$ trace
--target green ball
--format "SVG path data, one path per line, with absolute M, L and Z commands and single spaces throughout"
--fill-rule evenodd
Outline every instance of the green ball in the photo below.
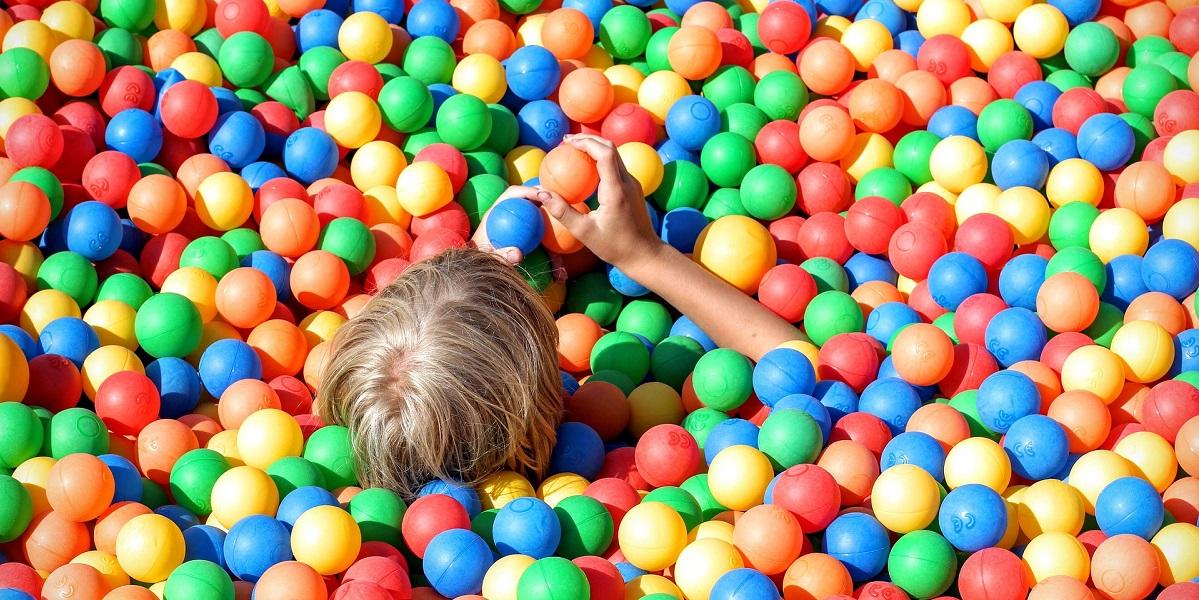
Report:
M 798 74 L 784 70 L 776 70 L 761 78 L 754 90 L 754 104 L 772 120 L 796 120 L 800 112 L 808 102 L 809 95 L 807 88 Z
M 645 48 L 646 65 L 650 73 L 661 71 L 667 71 L 671 70 L 668 58 L 668 51 L 669 41 L 679 29 L 679 27 L 670 26 L 661 28 L 650 37 Z
M 225 457 L 216 451 L 204 448 L 189 451 L 181 456 L 170 470 L 169 483 L 171 494 L 177 503 L 196 515 L 203 517 L 211 513 L 211 497 L 213 488 L 218 478 L 232 467 Z
M 850 295 L 841 291 L 830 290 L 818 294 L 807 306 L 804 316 L 804 327 L 810 339 L 818 346 L 822 346 L 833 336 L 842 333 L 861 332 L 864 328 L 864 321 L 860 307 Z
M 198 51 L 214 59 L 218 57 L 220 48 L 224 41 L 223 35 L 214 27 L 203 30 L 193 38 L 195 44 Z M 105 33 L 112 31 L 124 31 L 108 29 Z M 138 62 L 140 65 L 140 58 Z
M 1178 83 L 1174 76 L 1163 67 L 1153 64 L 1140 65 L 1130 71 L 1124 81 L 1122 89 L 1123 100 L 1130 111 L 1139 114 L 1148 118 L 1152 118 L 1156 107 L 1165 95 L 1178 89 Z
M 61 251 L 48 256 L 37 271 L 37 284 L 39 289 L 54 289 L 69 295 L 81 309 L 91 303 L 95 296 L 98 286 L 98 276 L 94 266 L 88 259 L 77 253 L 70 251 Z
M 986 105 L 979 115 L 977 123 L 978 134 L 981 142 L 987 152 L 994 153 L 1006 142 L 1018 139 L 1030 139 L 1033 132 L 1033 122 L 1028 110 L 1014 100 L 1006 99 L 1000 99 Z
M 435 36 L 422 36 L 412 41 L 404 54 L 402 68 L 409 75 L 425 85 L 430 85 L 436 83 L 447 83 L 451 81 L 456 62 L 454 52 L 450 45 L 440 38 Z
M 761 39 L 758 30 L 759 14 L 755 12 L 746 12 L 736 19 L 736 25 L 738 30 L 747 37 L 756 54 L 766 53 L 768 51 Z
M 458 195 L 457 200 L 462 206 L 467 214 L 472 230 L 477 229 L 482 222 L 482 218 L 508 186 L 507 182 L 501 177 L 491 174 L 479 174 L 471 177 L 467 180 Z
M 242 106 L 242 110 L 249 111 L 260 104 L 271 100 L 272 99 L 255 88 L 238 88 L 234 90 L 234 94 L 240 101 Z
M 833 290 L 843 292 L 848 292 L 849 284 L 848 276 L 844 268 L 834 260 L 826 257 L 813 257 L 802 262 L 800 266 L 812 276 L 819 292 Z
M 304 446 L 303 457 L 315 464 L 320 471 L 327 485 L 332 489 L 354 485 L 358 483 L 350 433 L 348 429 L 339 425 L 329 425 L 314 431 Z
M 1184 53 L 1183 52 L 1168 52 L 1157 56 L 1153 64 L 1163 67 L 1173 75 L 1178 83 L 1178 89 L 1186 89 L 1190 88 L 1188 72 L 1191 57 Z
M 604 370 L 614 370 L 620 372 L 634 382 L 642 382 L 649 370 L 650 357 L 649 351 L 637 337 L 630 333 L 619 331 L 613 331 L 602 336 L 593 347 L 590 357 L 590 365 L 593 372 Z
M 177 567 L 166 580 L 164 592 L 164 600 L 233 600 L 235 596 L 233 584 L 227 572 L 218 564 L 205 560 L 190 560 Z
M 444 101 L 438 110 L 435 119 L 436 130 L 443 141 L 462 151 L 472 150 L 482 145 L 490 135 L 492 124 L 491 114 L 487 106 L 481 99 L 469 94 L 455 94 Z
M 677 391 L 681 391 L 686 378 L 692 371 L 696 363 L 704 353 L 703 346 L 697 341 L 687 336 L 668 336 L 656 344 L 651 354 L 650 371 L 654 380 L 667 384 Z
M 579 277 L 568 280 L 567 294 L 565 303 L 566 311 L 574 313 L 583 313 L 602 327 L 608 327 L 615 321 L 621 309 L 623 302 L 623 296 L 612 287 L 606 275 L 601 272 L 591 271 Z
M 342 259 L 353 276 L 359 275 L 369 267 L 375 257 L 376 247 L 375 240 L 368 227 L 360 220 L 350 217 L 338 217 L 329 222 L 321 233 L 318 242 L 319 249 L 335 255 Z
M 706 521 L 714 519 L 718 515 L 729 509 L 716 500 L 709 487 L 709 476 L 705 472 L 690 477 L 682 483 L 680 487 L 691 495 L 700 507 L 702 519 Z
M 717 107 L 718 111 L 724 111 L 730 106 L 737 103 L 753 103 L 756 80 L 748 70 L 740 66 L 733 65 L 721 67 L 705 81 L 702 87 L 703 95 L 711 101 Z
M 1045 81 L 1056 87 L 1063 92 L 1076 88 L 1093 88 L 1093 83 L 1091 79 L 1082 74 L 1070 69 L 1063 69 L 1050 74 L 1046 77 Z
M 1098 208 L 1088 203 L 1075 201 L 1067 203 L 1054 212 L 1051 217 L 1049 227 L 1049 236 L 1051 244 L 1059 251 L 1069 248 L 1084 248 L 1089 249 L 1089 232 L 1092 224 L 1099 214 Z
M 1105 302 L 1100 302 L 1098 314 L 1092 324 L 1082 332 L 1092 339 L 1099 345 L 1109 349 L 1116 332 L 1123 324 L 1124 314 L 1115 306 Z
M 296 456 L 289 456 L 278 459 L 267 468 L 266 472 L 274 482 L 281 498 L 298 488 L 310 486 L 325 487 L 323 475 L 319 468 L 312 462 L 302 457 Z
M 895 147 L 893 154 L 893 161 L 896 169 L 903 173 L 914 185 L 922 185 L 933 180 L 929 164 L 929 160 L 933 149 L 940 140 L 936 135 L 926 130 L 917 130 L 909 133 L 900 138 Z
M 138 164 L 139 172 L 143 178 L 153 174 L 157 174 L 170 177 L 172 175 L 171 171 L 156 163 L 148 162 Z
M 21 181 L 33 184 L 45 193 L 51 205 L 51 219 L 55 218 L 60 214 L 64 201 L 64 189 L 57 176 L 43 167 L 32 166 L 23 168 L 17 171 L 10 177 L 9 181 Z
M 589 598 L 589 582 L 583 572 L 572 561 L 558 557 L 550 557 L 537 560 L 527 568 L 517 582 L 517 596 L 522 600 L 576 600 Z
M 896 541 L 889 555 L 887 565 L 892 582 L 916 598 L 931 598 L 939 595 L 946 591 L 954 580 L 957 568 L 957 559 L 954 549 L 944 537 L 937 533 L 925 530 L 919 530 L 905 534 Z
M 875 196 L 884 198 L 898 206 L 912 193 L 911 183 L 905 174 L 895 168 L 881 167 L 868 171 L 859 181 L 855 189 L 855 198 L 859 200 L 866 197 Z
M 1068 271 L 1080 274 L 1092 283 L 1101 295 L 1107 284 L 1107 275 L 1104 263 L 1089 248 L 1081 247 L 1073 247 L 1064 249 L 1056 253 L 1049 260 L 1046 266 L 1045 277 L 1048 278 L 1055 274 Z
M 697 362 L 692 377 L 692 382 L 697 398 L 706 406 L 728 413 L 736 410 L 748 399 L 753 390 L 752 380 L 753 366 L 746 357 L 734 350 L 726 348 L 719 348 L 708 352 Z
M 171 502 L 166 493 L 158 484 L 144 477 L 142 479 L 142 496 L 141 503 L 149 508 L 153 510 L 158 508 Z
M 613 519 L 607 508 L 596 499 L 582 494 L 562 499 L 553 509 L 558 518 L 561 531 L 560 541 L 555 554 L 570 559 L 591 555 L 601 555 L 611 543 L 614 532 Z
M 115 27 L 137 33 L 147 28 L 153 21 L 156 9 L 155 0 L 101 0 L 99 4 L 99 12 L 104 21 L 111 27 Z
M 812 416 L 803 410 L 793 409 L 787 409 L 779 411 L 772 411 L 761 426 L 758 438 L 758 447 L 770 460 L 777 473 L 795 465 L 813 463 L 823 447 L 823 434 L 819 425 Z
M 384 122 L 391 128 L 403 133 L 409 133 L 417 131 L 426 125 L 433 114 L 434 102 L 431 94 L 426 85 L 416 78 L 405 76 L 396 78 L 384 84 L 380 91 L 378 101 Z
M 517 267 L 518 272 L 533 289 L 539 293 L 544 292 L 553 282 L 553 266 L 548 252 L 543 247 L 539 247 L 524 256 L 522 261 Z
M 732 215 L 749 216 L 748 211 L 742 203 L 739 189 L 733 188 L 718 188 L 711 193 L 703 207 L 702 212 L 709 221 L 714 221 L 722 217 Z
M 422 129 L 409 134 L 404 141 L 401 148 L 410 164 L 415 155 L 427 146 L 438 143 L 443 143 L 435 129 Z
M 1199 387 L 1199 370 L 1191 370 L 1189 371 L 1185 371 L 1173 378 L 1176 380 L 1186 382 L 1195 387 Z
M 14 469 L 25 461 L 38 455 L 43 444 L 45 432 L 42 422 L 30 407 L 18 402 L 0 402 L 0 468 Z
M 955 312 L 946 312 L 937 317 L 932 324 L 940 329 L 949 337 L 953 344 L 957 345 L 960 341 L 953 326 L 953 321 L 955 316 Z
M 32 520 L 32 504 L 30 496 L 24 485 L 9 475 L 0 474 L 0 543 L 10 542 L 20 537 Z
M 84 408 L 74 407 L 55 414 L 50 420 L 48 435 L 44 441 L 43 452 L 55 459 L 60 459 L 70 454 L 79 453 L 99 455 L 109 451 L 109 439 L 105 425 L 95 413 Z
M 251 31 L 239 31 L 224 40 L 218 55 L 218 63 L 226 79 L 232 84 L 239 87 L 256 87 L 265 82 L 270 75 L 274 64 L 274 55 L 270 43 L 262 36 Z
M 755 165 L 756 154 L 752 142 L 740 134 L 729 132 L 723 132 L 715 135 L 705 144 L 701 152 L 700 165 L 710 181 L 717 186 L 731 188 L 740 186 L 744 177 Z
M 958 411 L 966 420 L 972 437 L 985 437 L 997 441 L 1001 435 L 992 431 L 982 423 L 977 406 L 977 390 L 966 390 L 959 393 L 947 402 L 948 405 Z
M 704 521 L 701 508 L 695 497 L 682 488 L 673 486 L 665 486 L 653 489 L 642 498 L 642 503 L 655 502 L 661 503 L 671 507 L 682 517 L 688 531 L 689 531 Z
M 471 152 L 463 153 L 468 167 L 468 176 L 473 177 L 481 175 L 492 175 L 507 183 L 508 171 L 502 155 L 496 152 L 485 150 L 478 150 Z M 493 112 L 493 138 L 497 127 L 501 126 L 498 120 L 498 114 Z M 483 146 L 487 148 L 487 142 Z
M 315 109 L 315 98 L 313 89 L 305 76 L 298 66 L 290 66 L 270 76 L 266 82 L 263 90 L 266 96 L 283 104 L 290 109 L 302 120 L 307 118 Z
M 94 40 L 111 70 L 123 66 L 138 66 L 143 64 L 144 51 L 140 42 L 127 30 L 116 28 L 110 28 L 98 32 Z M 200 45 L 202 35 L 196 37 L 197 48 L 203 49 L 205 47 Z M 216 30 L 212 29 L 218 39 L 221 38 Z M 214 52 L 209 56 L 215 56 Z
M 318 46 L 302 53 L 298 62 L 298 66 L 310 83 L 314 93 L 314 97 L 319 100 L 329 100 L 328 88 L 331 75 L 336 68 L 348 60 L 338 49 L 327 46 Z
M 179 267 L 197 267 L 207 272 L 218 280 L 230 271 L 239 266 L 239 260 L 236 252 L 232 246 L 223 239 L 215 236 L 203 236 L 191 241 L 184 249 L 180 256 Z
M 755 140 L 760 131 L 769 121 L 767 115 L 755 105 L 746 103 L 736 103 L 727 107 L 721 114 L 722 124 L 722 131 L 737 134 L 749 141 Z
M 1129 49 L 1126 55 L 1127 66 L 1135 68 L 1154 63 L 1160 55 L 1177 50 L 1168 39 L 1158 36 L 1145 36 L 1134 42 Z
M 494 550 L 493 535 L 493 528 L 495 519 L 500 509 L 491 508 L 480 512 L 471 519 L 471 530 L 485 540 Z
M 1067 37 L 1064 49 L 1065 58 L 1071 69 L 1088 76 L 1095 77 L 1102 75 L 1112 68 L 1118 60 L 1120 49 L 1119 43 L 1113 31 L 1106 26 L 1095 22 L 1083 22 L 1073 29 Z
M 1151 118 L 1145 116 L 1137 113 L 1126 112 L 1119 115 L 1130 127 L 1133 133 L 1135 142 L 1134 151 L 1131 161 L 1135 161 L 1140 159 L 1146 146 L 1150 142 L 1157 137 L 1157 133 L 1156 128 Z
M 500 0 L 501 7 L 508 12 L 515 14 L 527 14 L 537 9 L 541 4 L 543 0 Z
M 202 324 L 200 314 L 192 302 L 182 295 L 171 293 L 160 293 L 147 299 L 138 310 L 135 319 L 134 329 L 139 344 L 146 353 L 156 358 L 169 357 L 183 357 L 191 353 L 199 344 L 202 331 Z
M 631 301 L 621 311 L 616 322 L 616 330 L 638 334 L 646 338 L 652 343 L 656 345 L 668 336 L 673 322 L 669 311 L 662 303 L 651 300 L 640 299 Z
M 230 230 L 221 235 L 220 238 L 230 245 L 239 261 L 254 252 L 266 249 L 261 237 L 259 233 L 253 229 L 243 227 Z
M 401 539 L 401 525 L 408 506 L 396 493 L 384 488 L 369 488 L 357 494 L 352 498 L 348 506 L 350 514 L 358 524 L 364 541 L 380 541 L 398 546 Z
M 499 165 L 503 165 L 503 160 L 501 155 L 506 154 L 517 145 L 519 138 L 519 125 L 516 117 L 511 110 L 501 104 L 488 104 L 487 109 L 491 119 L 491 128 L 486 140 L 482 144 L 481 149 L 490 150 L 497 159 Z
M 742 204 L 753 218 L 765 220 L 777 219 L 789 213 L 795 206 L 797 195 L 796 180 L 783 168 L 774 164 L 761 164 L 750 169 L 743 179 L 740 190 Z
M 622 59 L 632 59 L 644 53 L 651 38 L 652 29 L 648 17 L 640 8 L 629 5 L 622 5 L 609 9 L 600 20 L 599 31 L 599 44 L 615 58 Z
M 375 69 L 379 74 L 384 83 L 398 77 L 406 75 L 403 70 L 399 65 L 391 63 L 382 62 L 373 65 Z
M 650 200 L 661 210 L 666 212 L 682 207 L 698 208 L 704 205 L 708 190 L 708 181 L 702 169 L 693 162 L 685 160 L 675 160 L 664 165 L 662 181 L 658 188 L 650 195 Z
M 626 375 L 618 371 L 609 369 L 609 370 L 594 371 L 587 381 L 600 381 L 612 384 L 621 390 L 622 393 L 626 396 L 630 395 L 637 387 L 637 383 L 632 380 Z
M 684 418 L 682 425 L 692 436 L 702 451 L 705 447 L 706 441 L 713 428 L 720 423 L 728 420 L 730 416 L 718 410 L 705 406 L 691 412 Z

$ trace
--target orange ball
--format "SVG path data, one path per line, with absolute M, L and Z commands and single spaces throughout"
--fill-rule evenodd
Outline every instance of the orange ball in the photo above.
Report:
M 807 112 L 800 121 L 800 143 L 802 148 L 813 160 L 825 162 L 838 161 L 849 153 L 853 146 L 855 131 L 854 123 L 848 112 L 838 106 L 829 105 L 815 108 Z
M 1174 446 L 1178 463 L 1187 473 L 1199 473 L 1199 416 L 1191 418 L 1182 425 L 1177 434 Z
M 303 200 L 292 198 L 284 198 L 269 205 L 263 212 L 259 222 L 259 230 L 265 247 L 273 252 L 288 258 L 297 258 L 309 251 L 315 246 L 319 238 L 320 230 L 319 218 L 313 206 Z
M 1140 295 L 1130 303 L 1124 314 L 1124 324 L 1139 320 L 1145 320 L 1154 322 L 1161 326 L 1173 336 L 1176 336 L 1188 327 L 1189 318 L 1185 308 L 1174 298 L 1162 292 L 1149 292 Z
M 327 595 L 326 580 L 311 567 L 303 563 L 294 561 L 287 561 L 274 564 L 264 572 L 254 587 L 254 600 L 325 600 Z
M 756 57 L 751 65 L 751 71 L 755 78 L 760 80 L 768 74 L 775 71 L 786 71 L 794 73 L 799 73 L 795 63 L 782 55 L 771 53 L 766 53 Z
M 134 517 L 153 513 L 148 507 L 140 503 L 127 501 L 115 504 L 107 508 L 96 520 L 93 530 L 95 549 L 115 555 L 116 549 L 116 539 L 122 526 Z
M 130 218 L 138 229 L 154 235 L 169 232 L 181 223 L 186 213 L 187 199 L 184 189 L 175 179 L 163 174 L 150 174 L 134 183 L 130 189 L 126 208 Z
M 87 524 L 70 520 L 53 510 L 42 515 L 35 516 L 21 537 L 20 545 L 24 553 L 27 564 L 40 571 L 50 572 L 66 564 L 76 556 L 88 550 L 92 546 Z
M 517 46 L 516 39 L 512 29 L 497 19 L 479 20 L 468 28 L 463 38 L 462 48 L 465 55 L 480 53 L 490 55 L 502 61 L 510 56 Z
M 299 257 L 293 265 L 290 277 L 290 286 L 294 297 L 304 307 L 315 310 L 334 308 L 345 297 L 349 289 L 350 275 L 345 263 L 337 256 L 325 251 L 315 250 L 306 253 Z
M 963 106 L 978 115 L 986 105 L 998 99 L 998 93 L 984 80 L 977 77 L 964 77 L 953 82 L 949 88 L 950 102 L 955 105 Z
M 882 304 L 889 302 L 905 302 L 903 295 L 890 283 L 882 281 L 870 281 L 859 284 L 850 294 L 861 308 L 865 317 L 869 317 L 870 312 Z
M 52 52 L 48 61 L 52 83 L 65 95 L 75 97 L 83 97 L 95 92 L 100 86 L 106 74 L 106 65 L 104 57 L 99 48 L 92 42 L 78 39 L 69 39 L 59 44 Z
M 542 238 L 542 244 L 550 251 L 556 254 L 571 254 L 582 250 L 584 246 L 561 222 L 551 216 L 545 208 L 541 206 L 541 209 L 545 232 Z M 584 214 L 590 213 L 590 209 L 585 203 L 572 205 L 575 209 Z
M 569 203 L 576 204 L 584 202 L 597 190 L 599 177 L 594 160 L 587 154 L 568 145 L 561 145 L 548 152 L 543 158 L 539 168 L 539 178 L 541 186 L 559 194 Z
M 132 584 L 124 585 L 114 589 L 104 596 L 102 600 L 158 600 L 157 596 L 147 588 Z
M 793 514 L 786 509 L 774 504 L 763 504 L 749 509 L 735 523 L 733 533 L 733 544 L 741 554 L 746 566 L 768 575 L 783 573 L 800 556 L 804 543 L 803 533 L 799 522 Z
M 176 172 L 176 178 L 183 187 L 189 199 L 194 199 L 201 182 L 212 174 L 220 172 L 229 172 L 230 168 L 224 160 L 212 154 L 206 153 L 191 155 L 182 162 Z
M 52 509 L 65 519 L 81 522 L 93 520 L 103 513 L 111 504 L 115 489 L 115 483 L 111 470 L 98 458 L 89 454 L 78 453 L 68 455 L 59 460 L 51 467 L 46 487 L 47 499 Z
M 593 347 L 604 333 L 602 329 L 593 319 L 582 313 L 569 313 L 557 319 L 556 323 L 559 335 L 558 346 L 558 356 L 560 367 L 568 372 L 579 373 L 588 371 L 590 367 L 590 355 Z
M 613 384 L 603 381 L 596 380 L 584 382 L 566 401 L 565 406 L 569 419 L 590 425 L 605 440 L 611 440 L 623 433 L 628 425 L 631 413 L 631 406 L 622 390 Z
M 943 83 L 934 75 L 926 71 L 916 70 L 901 75 L 895 85 L 900 90 L 903 103 L 902 121 L 909 125 L 920 127 L 927 125 L 929 118 L 940 108 L 946 104 L 948 95 Z
M 1194 523 L 1199 519 L 1199 478 L 1193 477 L 1183 477 L 1171 484 L 1162 495 L 1164 506 L 1178 521 Z
M 897 374 L 906 381 L 914 385 L 924 386 L 938 383 L 948 374 L 952 366 L 953 343 L 941 329 L 931 324 L 918 323 L 903 328 L 895 337 L 892 344 L 892 361 Z
M 182 31 L 171 29 L 164 29 L 156 32 L 145 41 L 146 56 L 149 60 L 150 66 L 156 72 L 169 68 L 174 61 L 180 56 L 187 53 L 196 51 L 195 42 Z
M 722 49 L 715 32 L 703 26 L 683 25 L 670 39 L 667 51 L 667 57 L 672 70 L 688 80 L 701 80 L 713 74 L 720 65 Z
M 547 14 L 541 28 L 541 39 L 542 45 L 560 60 L 571 59 L 581 59 L 591 50 L 594 34 L 593 27 L 588 17 L 581 11 L 571 8 L 559 8 Z
M 321 0 L 274 0 L 274 4 L 284 13 L 289 16 L 297 18 L 303 16 L 309 12 L 321 8 L 325 3 Z
M 1123 102 L 1123 84 L 1128 75 L 1132 70 L 1128 67 L 1117 67 L 1100 77 L 1095 84 L 1095 90 L 1100 96 L 1106 100 L 1112 100 Z
M 796 559 L 786 571 L 782 582 L 783 597 L 788 600 L 820 599 L 834 597 L 852 597 L 853 581 L 846 567 L 838 560 L 829 555 L 821 553 L 810 553 Z
M 859 504 L 869 497 L 875 480 L 880 475 L 878 458 L 863 444 L 850 440 L 839 440 L 826 447 L 816 464 L 830 473 L 837 482 L 841 492 L 842 506 L 851 506 Z
M 461 27 L 459 31 L 465 31 L 479 21 L 490 19 L 499 19 L 501 15 L 501 10 L 497 0 L 451 0 L 450 4 L 457 10 Z
M 216 288 L 216 310 L 223 320 L 237 328 L 244 329 L 252 328 L 267 320 L 275 310 L 276 302 L 276 292 L 273 284 L 267 275 L 261 270 L 248 267 L 239 267 L 225 274 L 219 281 Z
M 968 423 L 962 413 L 946 404 L 930 403 L 919 408 L 911 416 L 906 427 L 906 432 L 922 432 L 936 439 L 946 452 L 960 441 L 971 437 Z
M 102 574 L 91 565 L 79 563 L 71 563 L 60 566 L 49 574 L 43 585 L 41 592 L 42 598 L 48 599 L 69 598 L 83 598 L 90 599 L 103 597 L 110 590 Z
M 1121 534 L 1107 539 L 1100 543 L 1093 553 L 1091 560 L 1091 579 L 1097 590 L 1112 600 L 1141 600 L 1148 597 L 1157 585 L 1160 568 L 1155 549 L 1150 543 L 1135 535 Z
M 20 181 L 9 181 L 0 187 L 0 237 L 18 241 L 29 241 L 35 239 L 44 231 L 50 220 L 51 210 L 50 201 L 42 190 L 31 183 Z
M 855 125 L 862 131 L 884 133 L 894 128 L 902 118 L 904 110 L 903 95 L 895 85 L 882 79 L 869 79 L 862 82 L 850 91 L 848 97 L 848 111 Z
M 159 419 L 144 427 L 137 437 L 137 463 L 143 474 L 152 481 L 161 485 L 167 485 L 171 469 L 180 456 L 191 450 L 198 448 L 198 439 L 188 426 L 174 419 Z
M 1116 206 L 1132 210 L 1148 223 L 1156 222 L 1164 216 L 1174 203 L 1176 196 L 1176 189 L 1172 178 L 1161 162 L 1149 161 L 1140 161 L 1127 166 L 1119 175 L 1116 182 L 1115 197 Z
M 874 61 L 869 70 L 870 76 L 896 84 L 901 76 L 917 69 L 917 63 L 913 56 L 900 49 L 890 49 L 881 53 Z
M 1168 37 L 1170 25 L 1175 15 L 1164 1 L 1155 0 L 1150 2 L 1146 2 L 1130 8 L 1125 12 L 1123 20 L 1137 40 L 1151 35 L 1152 36 Z
M 1048 328 L 1058 333 L 1082 331 L 1091 325 L 1098 313 L 1099 307 L 1099 298 L 1097 290 L 1089 280 L 1075 272 L 1066 271 L 1055 274 L 1046 279 L 1037 292 L 1036 301 L 1036 313 Z
M 1011 365 L 1009 369 L 1022 373 L 1029 377 L 1037 387 L 1041 400 L 1041 407 L 1040 412 L 1044 413 L 1052 400 L 1062 393 L 1062 388 L 1059 374 L 1043 362 L 1032 360 L 1024 360 Z
M 256 326 L 247 337 L 246 341 L 256 352 L 262 364 L 263 372 L 263 379 L 268 381 L 281 375 L 295 375 L 302 369 L 307 353 L 307 345 L 303 333 L 296 325 L 281 319 L 270 319 Z
M 243 379 L 235 382 L 222 393 L 217 405 L 220 424 L 227 430 L 239 428 L 243 421 L 253 413 L 266 408 L 282 409 L 282 403 L 276 391 L 263 381 L 255 379 Z
M 1061 394 L 1051 403 L 1046 414 L 1063 426 L 1068 440 L 1070 452 L 1076 454 L 1088 452 L 1099 448 L 1107 438 L 1111 427 L 1111 416 L 1102 399 L 1087 390 L 1071 390 Z
M 821 95 L 830 96 L 843 91 L 851 82 L 855 73 L 855 62 L 853 56 L 845 46 L 833 39 L 817 39 L 803 49 L 798 58 L 798 68 L 801 79 L 810 90 Z
M 611 109 L 614 101 L 614 91 L 611 83 L 600 70 L 591 68 L 577 68 L 563 78 L 558 89 L 559 103 L 563 111 L 570 119 L 582 123 L 593 123 L 605 117 Z
M 1085 584 L 1067 575 L 1056 575 L 1045 579 L 1033 587 L 1028 596 L 1028 600 L 1094 600 L 1095 596 Z
M 707 28 L 714 32 L 718 32 L 722 29 L 734 27 L 732 18 L 725 7 L 718 3 L 706 0 L 693 5 L 682 15 L 681 26 L 698 26 Z

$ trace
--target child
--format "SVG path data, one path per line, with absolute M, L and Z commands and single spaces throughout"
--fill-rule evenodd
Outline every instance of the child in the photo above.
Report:
M 361 484 L 391 489 L 410 498 L 423 483 L 435 478 L 458 479 L 472 484 L 502 468 L 537 477 L 544 473 L 562 414 L 562 381 L 558 372 L 556 322 L 540 296 L 507 263 L 519 263 L 520 251 L 510 248 L 489 251 L 455 249 L 413 265 L 336 333 L 317 399 L 319 414 L 328 423 L 344 423 L 352 431 Z M 558 195 L 536 187 L 511 186 L 502 197 L 523 197 L 544 206 L 549 213 L 599 258 L 615 266 L 687 315 L 723 347 L 730 347 L 756 360 L 781 343 L 798 338 L 798 331 L 757 302 L 662 242 L 652 230 L 640 184 L 626 170 L 612 143 L 594 136 L 572 135 L 564 142 L 594 158 L 601 179 L 598 190 L 599 209 L 583 215 Z M 481 226 L 474 242 L 479 247 L 488 250 Z

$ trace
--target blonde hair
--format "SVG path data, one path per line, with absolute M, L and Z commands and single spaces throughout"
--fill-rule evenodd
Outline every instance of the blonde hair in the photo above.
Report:
M 562 409 L 562 386 L 557 364 L 557 328 L 544 300 L 509 266 L 490 254 L 468 249 L 453 249 L 409 267 L 404 274 L 380 292 L 334 336 L 317 397 L 317 413 L 328 423 L 341 423 L 350 429 L 361 484 L 388 488 L 408 498 L 432 478 L 456 479 L 472 484 L 504 468 L 540 477 L 549 461 Z

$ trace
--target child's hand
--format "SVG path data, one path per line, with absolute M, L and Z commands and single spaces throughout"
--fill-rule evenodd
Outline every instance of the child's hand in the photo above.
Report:
M 480 221 L 479 225 L 469 241 L 469 244 L 480 250 L 493 254 L 513 266 L 520 264 L 524 258 L 522 251 L 517 247 L 494 248 L 491 243 L 486 234 L 486 223 L 491 213 L 490 207 Z M 508 190 L 502 197 L 507 197 L 511 195 Z

